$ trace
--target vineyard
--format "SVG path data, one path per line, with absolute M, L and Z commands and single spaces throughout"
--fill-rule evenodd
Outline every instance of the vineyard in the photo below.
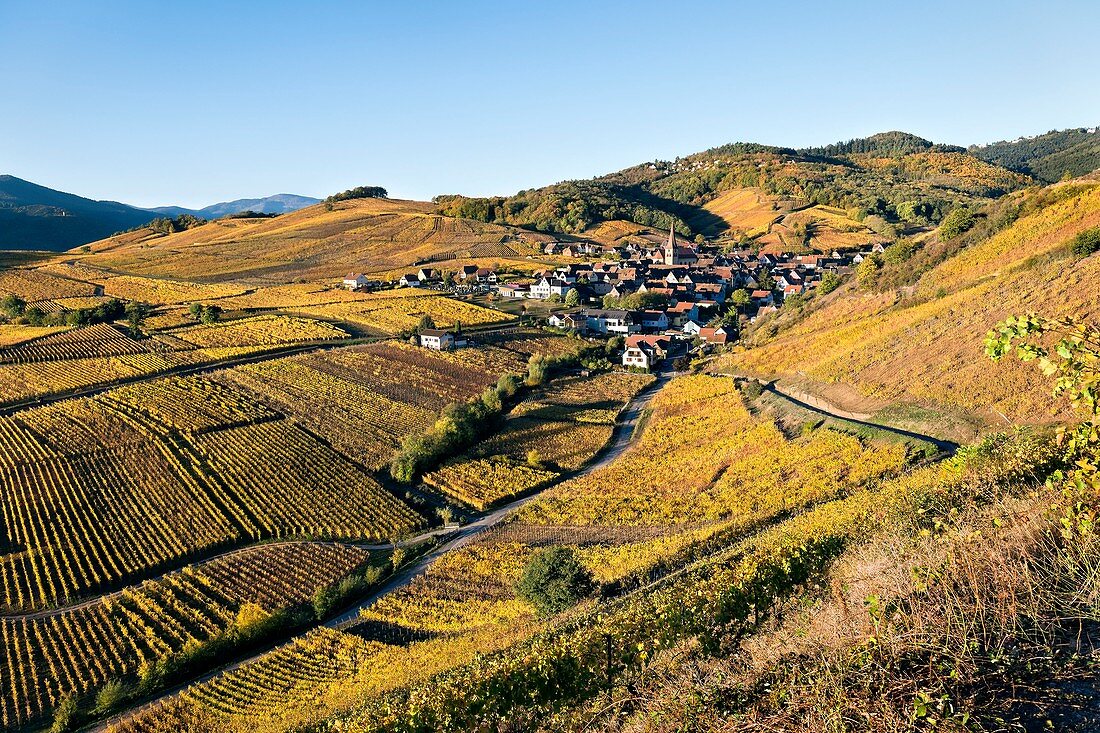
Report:
M 149 352 L 146 345 L 128 337 L 117 328 L 108 324 L 98 324 L 90 326 L 49 334 L 9 347 L 0 349 L 0 363 L 23 363 L 43 361 L 96 358 L 140 354 Z
M 415 289 L 403 289 L 397 292 L 401 297 L 381 297 L 369 295 L 352 302 L 344 302 L 315 306 L 303 306 L 295 309 L 300 313 L 324 319 L 346 321 L 378 335 L 390 335 L 413 331 L 424 316 L 430 316 L 437 326 L 444 328 L 457 325 L 472 326 L 513 320 L 513 316 L 476 305 Z
M 625 458 L 583 477 L 558 485 L 520 512 L 523 521 L 545 524 L 658 525 L 737 519 L 788 509 L 837 494 L 838 486 L 856 485 L 900 470 L 906 461 L 905 448 L 899 444 L 863 445 L 858 439 L 823 429 L 789 442 L 771 422 L 754 420 L 742 405 L 733 380 L 697 376 L 675 380 L 652 402 L 653 415 Z M 830 458 L 818 474 L 802 462 L 815 457 Z M 745 484 L 746 476 L 757 476 L 756 483 Z
M 424 483 L 449 497 L 480 510 L 551 483 L 566 471 L 577 470 L 593 457 L 610 439 L 617 414 L 633 395 L 653 381 L 651 376 L 615 372 L 590 378 L 570 377 L 557 380 L 515 407 L 499 431 L 471 449 L 466 456 L 452 460 L 424 477 Z
M 324 322 L 286 316 L 268 315 L 235 320 L 209 325 L 200 325 L 172 331 L 172 336 L 199 347 L 229 347 L 285 344 L 306 341 L 316 341 L 347 338 L 348 334 L 338 327 Z
M 228 385 L 197 376 L 154 381 L 118 388 L 93 398 L 71 400 L 21 412 L 0 422 L 0 471 L 6 539 L 0 545 L 0 600 L 7 609 L 33 609 L 107 589 L 227 545 L 268 537 L 311 536 L 379 540 L 401 535 L 423 524 L 419 516 L 384 490 L 362 469 L 279 414 Z
M 67 393 L 77 389 L 107 385 L 126 379 L 162 373 L 179 367 L 216 362 L 262 352 L 266 347 L 222 347 L 176 352 L 140 353 L 117 356 L 0 364 L 0 402 L 11 402 L 46 395 Z
M 512 353 L 499 349 L 465 349 L 454 352 L 432 352 L 398 343 L 390 342 L 273 360 L 221 372 L 217 379 L 249 390 L 279 410 L 293 416 L 354 460 L 376 471 L 388 462 L 405 436 L 425 431 L 447 404 L 471 399 L 505 373 L 521 372 L 527 367 Z
M 66 697 L 84 695 L 111 680 L 130 678 L 144 681 L 155 677 L 157 666 L 192 653 L 211 640 L 246 629 L 246 625 L 268 615 L 309 601 L 314 588 L 331 585 L 366 563 L 369 553 L 351 546 L 301 542 L 262 546 L 236 553 L 135 586 L 109 598 L 70 610 L 31 618 L 1 619 L 0 728 L 13 728 L 42 716 Z
M 9 268 L 11 269 L 0 269 L 0 294 L 15 294 L 30 303 L 55 299 L 97 295 L 97 289 L 94 284 L 55 275 L 40 269 Z

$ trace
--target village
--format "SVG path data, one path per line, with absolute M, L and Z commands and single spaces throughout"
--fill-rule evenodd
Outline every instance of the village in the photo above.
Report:
M 451 272 L 426 267 L 387 283 L 371 281 L 363 274 L 349 274 L 342 283 L 351 290 L 385 287 L 421 287 L 450 292 L 460 296 L 485 296 L 513 300 L 531 300 L 560 305 L 542 321 L 546 327 L 591 338 L 623 338 L 621 366 L 636 371 L 651 371 L 670 358 L 726 347 L 737 339 L 743 324 L 754 323 L 794 299 L 802 299 L 825 283 L 830 290 L 865 259 L 884 251 L 885 244 L 874 242 L 859 250 L 824 254 L 782 254 L 756 253 L 747 249 L 722 251 L 701 243 L 690 244 L 679 241 L 672 226 L 664 246 L 647 247 L 634 243 L 614 248 L 588 242 L 553 242 L 544 246 L 546 255 L 575 258 L 581 261 L 535 273 L 532 278 L 505 279 L 493 268 L 466 264 Z M 460 334 L 431 328 L 419 334 L 419 345 L 432 349 L 450 349 L 466 345 Z

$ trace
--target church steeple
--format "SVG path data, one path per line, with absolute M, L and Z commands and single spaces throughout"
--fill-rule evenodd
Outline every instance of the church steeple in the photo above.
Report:
M 665 265 L 671 265 L 675 264 L 675 246 L 676 248 L 674 223 L 671 223 L 669 235 L 665 250 Z

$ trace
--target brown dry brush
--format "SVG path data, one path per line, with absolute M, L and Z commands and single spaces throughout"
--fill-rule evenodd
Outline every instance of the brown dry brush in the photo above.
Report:
M 1089 730 L 1088 697 L 1081 703 L 1079 678 L 1096 672 L 1089 666 L 1100 640 L 1100 541 L 1094 536 L 1064 538 L 1050 513 L 1051 493 L 1042 492 L 966 512 L 964 517 L 916 538 L 902 530 L 850 551 L 833 572 L 831 589 L 793 600 L 759 632 L 714 657 L 688 642 L 657 657 L 631 688 L 547 727 L 553 729 L 627 731 L 868 731 L 959 730 L 1016 731 L 1053 724 Z

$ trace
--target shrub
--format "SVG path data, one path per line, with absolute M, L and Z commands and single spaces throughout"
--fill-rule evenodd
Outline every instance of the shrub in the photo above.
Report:
M 71 697 L 67 697 L 63 699 L 54 712 L 52 724 L 49 729 L 49 733 L 64 733 L 73 729 L 75 724 L 78 713 L 78 708 L 75 699 Z
M 1073 254 L 1079 257 L 1086 257 L 1100 250 L 1100 227 L 1095 227 L 1078 233 L 1073 239 L 1070 246 Z
M 115 680 L 106 682 L 96 695 L 94 712 L 98 715 L 108 714 L 116 709 L 125 701 L 128 696 L 129 692 L 127 688 L 121 681 Z
M 940 227 L 940 237 L 945 240 L 955 238 L 973 227 L 975 220 L 974 214 L 966 208 L 955 208 L 944 219 Z
M 580 562 L 570 548 L 557 546 L 545 549 L 532 556 L 515 586 L 517 595 L 532 604 L 541 615 L 547 616 L 562 612 L 575 604 L 590 593 L 594 586 L 592 575 Z
M 13 294 L 7 294 L 0 302 L 0 312 L 9 317 L 14 318 L 23 315 L 26 308 L 26 302 L 18 296 Z

